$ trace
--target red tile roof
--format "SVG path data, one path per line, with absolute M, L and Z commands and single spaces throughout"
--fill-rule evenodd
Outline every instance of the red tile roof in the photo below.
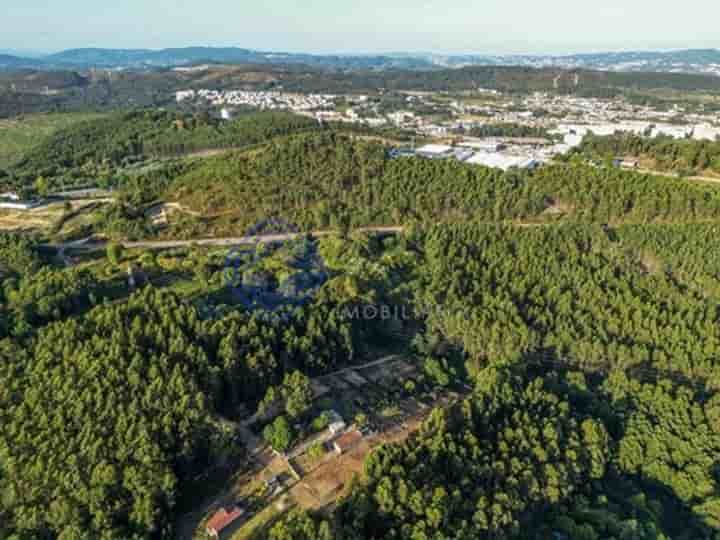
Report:
M 226 528 L 243 515 L 244 511 L 236 506 L 229 511 L 224 508 L 218 511 L 209 521 L 207 525 L 207 530 L 212 533 L 219 534 Z
M 356 445 L 363 437 L 359 431 L 355 430 L 344 434 L 337 439 L 333 442 L 340 451 L 344 451 L 349 449 Z

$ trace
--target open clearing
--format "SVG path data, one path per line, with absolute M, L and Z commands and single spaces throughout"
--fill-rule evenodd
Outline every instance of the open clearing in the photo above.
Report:
M 65 232 L 92 221 L 92 211 L 105 202 L 101 200 L 70 201 L 71 210 L 67 211 L 63 201 L 55 202 L 29 210 L 22 210 L 0 209 L 0 231 L 48 232 L 62 222 L 62 228 Z
M 16 161 L 25 152 L 58 130 L 72 125 L 82 121 L 95 119 L 104 115 L 96 113 L 50 113 L 30 115 L 12 119 L 0 120 L 0 168 L 5 167 Z

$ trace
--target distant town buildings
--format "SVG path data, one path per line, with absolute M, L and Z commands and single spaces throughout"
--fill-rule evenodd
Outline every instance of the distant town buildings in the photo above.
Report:
M 319 109 L 334 109 L 336 96 L 330 95 L 287 93 L 275 91 L 266 91 L 216 90 L 201 89 L 203 90 L 188 90 L 176 92 L 176 101 L 179 103 L 190 100 L 199 100 L 204 101 L 211 105 L 220 107 L 229 106 L 247 106 L 270 110 L 282 110 L 309 111 Z
M 693 138 L 697 140 L 709 140 L 713 141 L 720 137 L 720 128 L 706 124 L 692 125 L 684 125 L 655 123 L 639 121 L 628 121 L 624 122 L 607 122 L 568 124 L 560 124 L 549 133 L 565 136 L 566 141 L 577 145 L 587 133 L 602 136 L 612 135 L 616 133 L 630 133 L 640 136 L 653 137 L 664 136 L 678 139 Z
M 432 142 L 417 148 L 396 148 L 389 153 L 392 158 L 416 156 L 428 159 L 448 159 L 505 170 L 512 168 L 533 169 L 557 156 L 566 154 L 581 144 L 584 137 L 590 134 L 606 136 L 620 132 L 645 137 L 665 136 L 679 139 L 714 140 L 720 137 L 720 115 L 688 113 L 678 106 L 665 110 L 632 104 L 621 98 L 601 99 L 538 92 L 524 97 L 506 96 L 495 90 L 480 90 L 475 93 L 481 100 L 440 99 L 432 92 L 405 92 L 405 99 L 388 110 L 381 106 L 382 97 L 359 95 L 302 94 L 279 91 L 207 90 L 185 90 L 176 93 L 178 103 L 193 101 L 219 108 L 221 118 L 229 120 L 235 107 L 252 107 L 264 110 L 286 110 L 313 118 L 319 122 L 342 122 L 373 127 L 393 126 Z M 472 129 L 487 126 L 506 125 L 531 128 L 530 133 L 539 132 L 548 136 L 520 137 L 471 137 Z M 482 96 L 493 98 L 483 103 Z

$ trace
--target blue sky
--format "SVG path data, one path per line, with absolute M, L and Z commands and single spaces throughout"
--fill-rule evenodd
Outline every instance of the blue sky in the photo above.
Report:
M 194 45 L 237 46 L 257 49 L 318 52 L 367 52 L 412 51 L 502 53 L 543 53 L 582 52 L 603 50 L 720 47 L 720 2 L 716 0 L 688 0 L 674 3 L 670 9 L 666 0 L 409 0 L 115 0 L 3 0 L 0 20 L 0 49 L 56 50 L 79 47 L 158 48 Z

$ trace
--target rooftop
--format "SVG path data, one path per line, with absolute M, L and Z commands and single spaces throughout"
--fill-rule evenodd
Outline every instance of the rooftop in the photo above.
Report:
M 483 165 L 488 167 L 506 170 L 512 167 L 526 168 L 531 167 L 538 162 L 529 156 L 516 156 L 497 153 L 490 153 L 480 152 L 468 160 L 467 163 L 472 164 Z
M 334 443 L 335 447 L 339 450 L 343 452 L 353 447 L 362 440 L 363 436 L 359 431 L 355 430 L 346 433 L 336 439 Z
M 438 155 L 445 154 L 452 152 L 453 148 L 449 146 L 436 144 L 429 144 L 417 149 L 417 153 Z
M 207 524 L 207 530 L 212 533 L 219 534 L 243 515 L 244 511 L 237 506 L 228 511 L 225 507 L 214 514 Z

